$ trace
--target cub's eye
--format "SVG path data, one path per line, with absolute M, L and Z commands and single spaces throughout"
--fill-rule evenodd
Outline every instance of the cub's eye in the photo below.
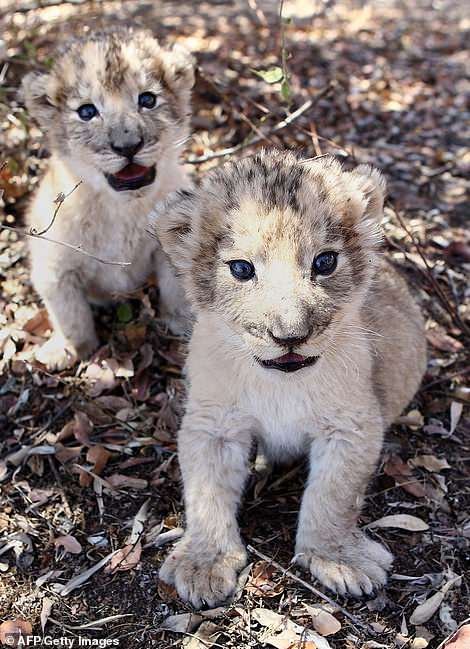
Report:
M 244 260 L 235 260 L 228 262 L 231 274 L 237 279 L 241 281 L 245 281 L 249 280 L 253 278 L 255 274 L 255 269 L 252 263 Z
M 157 102 L 157 97 L 154 93 L 150 92 L 144 92 L 139 95 L 138 100 L 138 105 L 142 108 L 151 109 L 155 107 Z
M 77 112 L 80 118 L 84 121 L 88 121 L 97 115 L 98 115 L 98 111 L 96 107 L 92 104 L 84 104 L 77 109 Z
M 328 251 L 318 254 L 314 259 L 312 267 L 313 273 L 320 275 L 326 276 L 331 274 L 337 267 L 337 263 L 338 253 L 332 251 Z

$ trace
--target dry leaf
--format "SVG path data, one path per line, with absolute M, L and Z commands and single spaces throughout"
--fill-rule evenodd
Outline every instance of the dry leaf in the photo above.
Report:
M 73 554 L 78 554 L 82 552 L 82 547 L 75 537 L 71 535 L 67 535 L 58 537 L 54 541 L 54 545 L 56 548 L 63 547 L 66 552 Z
M 429 529 L 429 525 L 421 519 L 415 516 L 404 514 L 397 514 L 383 517 L 365 526 L 372 529 L 375 528 L 398 528 L 413 532 L 425 531 L 425 530 Z
M 0 642 L 8 647 L 16 647 L 20 645 L 20 638 L 26 638 L 32 634 L 32 626 L 28 621 L 21 619 L 14 619 L 12 620 L 4 621 L 0 626 Z M 27 641 L 22 641 L 26 646 Z
M 315 649 L 331 649 L 329 642 L 323 637 L 317 633 L 295 623 L 288 618 L 268 609 L 261 608 L 257 608 L 252 610 L 252 617 L 260 624 L 266 628 L 260 639 L 261 643 L 266 643 L 278 649 L 287 649 L 301 647 L 301 642 L 307 643 L 311 643 Z
M 341 629 L 341 624 L 331 613 L 320 607 L 308 605 L 304 603 L 303 605 L 307 612 L 311 617 L 314 630 L 324 636 L 334 635 L 336 633 Z
M 118 488 L 127 487 L 135 489 L 145 489 L 148 485 L 148 481 L 144 479 L 136 478 L 122 474 L 114 474 L 106 479 L 112 487 Z
M 139 540 L 135 545 L 127 545 L 123 548 L 117 551 L 117 552 L 112 558 L 110 562 L 105 568 L 105 572 L 127 571 L 135 568 L 138 564 L 140 560 L 142 551 L 142 545 Z
M 410 623 L 414 625 L 419 625 L 425 623 L 433 616 L 440 606 L 445 596 L 440 590 L 424 602 L 416 607 L 410 618 Z
M 384 473 L 394 478 L 397 485 L 407 492 L 416 497 L 421 498 L 427 495 L 424 487 L 417 479 L 412 476 L 412 470 L 409 465 L 396 455 L 391 455 L 385 463 L 384 468 Z
M 201 615 L 193 613 L 184 613 L 182 614 L 172 615 L 166 618 L 157 630 L 165 630 L 177 633 L 192 633 L 204 619 Z
M 424 468 L 428 471 L 437 473 L 444 469 L 448 469 L 451 468 L 446 459 L 440 459 L 435 456 L 436 455 L 428 454 L 426 455 L 419 455 L 414 458 L 409 460 L 409 463 L 414 467 L 420 467 Z
M 90 461 L 93 465 L 93 473 L 94 473 L 100 476 L 111 455 L 103 446 L 97 444 L 93 446 L 88 450 L 86 458 L 89 463 Z
M 78 411 L 75 413 L 74 420 L 73 433 L 77 441 L 87 446 L 91 444 L 89 437 L 93 430 L 93 425 L 87 415 L 83 412 Z
M 450 431 L 451 435 L 455 430 L 459 422 L 463 409 L 463 404 L 455 401 L 452 401 L 450 408 Z
M 458 340 L 450 336 L 443 331 L 437 329 L 433 329 L 426 332 L 426 338 L 429 343 L 435 348 L 441 351 L 454 352 L 460 352 L 463 348 L 463 344 Z
M 72 591 L 86 583 L 93 575 L 107 564 L 119 550 L 112 552 L 88 569 L 71 579 L 63 585 L 58 583 L 56 591 L 60 596 L 66 596 L 72 592 Z
M 41 626 L 43 633 L 46 625 L 52 611 L 53 600 L 45 596 L 42 603 L 42 607 L 40 617 Z
M 199 627 L 196 633 L 191 637 L 186 638 L 181 645 L 186 649 L 210 649 L 216 642 L 222 630 L 215 624 L 209 621 L 204 621 Z
M 419 410 L 415 409 L 408 412 L 407 414 L 400 417 L 396 420 L 396 423 L 408 426 L 413 429 L 421 428 L 424 424 L 424 418 L 422 414 Z
M 470 646 L 470 624 L 466 624 L 459 629 L 446 643 L 442 649 L 468 649 Z
M 284 587 L 282 583 L 276 583 L 272 578 L 276 571 L 272 564 L 266 561 L 258 561 L 254 566 L 246 587 L 246 592 L 265 598 L 277 597 L 282 592 Z

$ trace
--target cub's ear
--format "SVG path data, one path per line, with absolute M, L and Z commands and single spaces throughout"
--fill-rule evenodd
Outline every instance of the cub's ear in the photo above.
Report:
M 166 64 L 165 77 L 168 83 L 174 88 L 178 90 L 184 90 L 188 91 L 194 86 L 195 80 L 195 59 L 191 53 L 183 46 L 179 44 L 175 44 L 171 49 L 165 51 L 165 60 Z
M 41 126 L 49 124 L 53 121 L 56 112 L 56 108 L 52 102 L 50 95 L 51 83 L 51 78 L 49 74 L 45 73 L 32 72 L 23 77 L 20 93 L 31 116 L 34 117 Z
M 356 186 L 363 195 L 366 202 L 366 207 L 364 215 L 366 219 L 373 219 L 377 221 L 381 221 L 383 214 L 383 208 L 386 191 L 386 181 L 380 171 L 367 164 L 360 164 L 357 168 L 350 172 L 355 181 Z
M 179 190 L 169 195 L 166 200 L 157 205 L 149 216 L 149 225 L 147 230 L 150 234 L 158 239 L 164 251 L 177 271 L 182 275 L 189 269 L 191 261 L 191 250 L 194 243 L 194 220 L 198 207 L 197 193 L 193 191 Z

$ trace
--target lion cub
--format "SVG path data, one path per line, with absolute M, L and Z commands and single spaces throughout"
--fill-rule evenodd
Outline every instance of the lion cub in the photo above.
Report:
M 68 193 L 78 182 L 83 181 L 65 200 L 46 236 L 81 247 L 103 260 L 131 262 L 129 266 L 106 265 L 59 245 L 36 239 L 30 243 L 32 281 L 47 307 L 54 329 L 53 337 L 37 352 L 37 359 L 51 369 L 61 369 L 90 354 L 98 343 L 89 301 L 107 300 L 117 293 L 124 293 L 138 289 L 155 270 L 158 276 L 163 313 L 172 329 L 182 330 L 187 312 L 182 292 L 162 251 L 144 230 L 148 214 L 155 203 L 174 190 L 190 186 L 188 178 L 178 159 L 189 132 L 190 92 L 194 82 L 194 66 L 192 56 L 179 46 L 163 49 L 150 33 L 143 31 L 119 30 L 97 33 L 68 43 L 58 54 L 50 73 L 29 73 L 22 83 L 27 107 L 48 137 L 52 155 L 48 170 L 30 207 L 28 221 L 38 232 L 47 229 L 54 211 L 54 201 L 59 193 Z
M 292 153 L 270 151 L 225 166 L 209 174 L 199 190 L 178 193 L 152 225 L 183 281 L 197 318 L 187 361 L 189 397 L 179 437 L 179 458 L 183 477 L 187 524 L 185 535 L 161 567 L 161 579 L 175 585 L 181 597 L 199 606 L 204 602 L 212 606 L 228 597 L 247 558 L 235 517 L 249 469 L 250 450 L 255 439 L 275 462 L 308 454 L 311 469 L 300 509 L 295 552 L 297 561 L 334 592 L 359 596 L 385 584 L 392 561 L 391 553 L 356 527 L 365 491 L 380 455 L 384 431 L 406 406 L 419 386 L 426 362 L 423 320 L 401 277 L 378 253 L 385 184 L 379 172 L 363 164 L 348 173 L 330 156 L 304 161 Z

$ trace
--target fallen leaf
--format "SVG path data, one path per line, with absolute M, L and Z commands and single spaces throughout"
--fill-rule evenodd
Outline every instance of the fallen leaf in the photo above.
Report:
M 115 550 L 88 569 L 77 575 L 64 584 L 57 584 L 56 592 L 63 597 L 71 593 L 72 591 L 86 583 L 92 576 L 109 562 L 119 550 Z
M 330 613 L 320 606 L 311 606 L 304 603 L 303 605 L 307 612 L 311 617 L 314 630 L 318 632 L 320 635 L 325 636 L 333 635 L 341 630 L 341 623 Z
M 53 600 L 47 597 L 43 598 L 41 613 L 40 617 L 41 626 L 43 633 L 46 625 L 52 611 Z
M 252 610 L 251 614 L 253 619 L 266 628 L 266 630 L 260 638 L 261 643 L 266 643 L 278 649 L 283 649 L 300 648 L 302 644 L 311 643 L 309 649 L 331 649 L 329 642 L 323 637 L 317 633 L 295 623 L 288 618 L 268 609 L 262 608 L 257 608 Z
M 135 568 L 140 561 L 142 550 L 142 545 L 139 540 L 134 546 L 130 544 L 119 550 L 117 552 L 112 558 L 110 562 L 105 568 L 105 572 L 113 573 L 119 571 L 127 571 Z
M 204 619 L 201 615 L 193 613 L 184 613 L 182 614 L 178 614 L 167 617 L 159 627 L 158 630 L 165 630 L 177 633 L 192 633 Z
M 221 629 L 215 624 L 209 621 L 204 621 L 199 627 L 195 634 L 191 637 L 186 638 L 181 645 L 186 649 L 209 649 L 216 643 L 218 638 L 221 633 Z
M 397 514 L 383 517 L 365 526 L 372 529 L 375 528 L 398 528 L 413 532 L 425 531 L 425 530 L 429 529 L 429 525 L 418 517 L 406 514 Z
M 442 649 L 468 649 L 470 646 L 470 624 L 466 624 L 459 629 L 446 643 Z
M 31 334 L 39 336 L 44 336 L 48 331 L 52 330 L 51 324 L 48 318 L 47 309 L 41 309 L 23 325 L 23 330 Z
M 407 413 L 407 414 L 400 417 L 396 420 L 396 423 L 409 426 L 410 428 L 415 429 L 421 428 L 424 424 L 424 418 L 422 414 L 419 410 L 415 409 Z
M 426 491 L 424 487 L 417 479 L 412 477 L 412 468 L 398 456 L 392 455 L 386 460 L 384 467 L 384 473 L 394 478 L 397 485 L 407 492 L 416 497 L 421 498 L 426 495 Z
M 77 411 L 74 416 L 74 422 L 73 433 L 77 441 L 85 445 L 91 445 L 89 437 L 93 430 L 93 425 L 92 423 L 86 414 L 80 411 Z
M 93 446 L 88 450 L 86 458 L 89 463 L 90 461 L 93 465 L 93 472 L 98 475 L 102 475 L 101 474 L 109 459 L 112 455 L 102 446 L 97 444 Z
M 82 552 L 82 547 L 75 537 L 71 535 L 64 535 L 66 536 L 61 536 L 54 539 L 54 545 L 56 548 L 63 547 L 66 552 L 73 554 L 78 554 Z
M 114 474 L 106 479 L 112 486 L 116 488 L 127 487 L 135 489 L 145 489 L 148 485 L 148 481 L 144 479 L 136 478 L 122 474 Z
M 25 645 L 29 644 L 28 642 L 20 639 L 21 638 L 26 638 L 32 634 L 32 626 L 28 621 L 21 619 L 15 619 L 11 620 L 5 621 L 0 625 L 0 642 L 8 647 L 14 647 L 21 646 L 20 643 Z
M 440 459 L 433 455 L 430 454 L 426 455 L 419 455 L 414 458 L 409 460 L 409 463 L 414 467 L 420 467 L 424 468 L 428 471 L 437 473 L 444 469 L 448 469 L 451 468 L 446 459 Z
M 455 430 L 459 422 L 463 409 L 463 404 L 459 402 L 452 401 L 450 408 L 450 431 L 451 435 Z
M 463 345 L 460 341 L 437 329 L 433 329 L 426 332 L 426 338 L 431 345 L 436 349 L 443 351 L 452 352 L 454 353 L 459 352 L 463 349 Z
M 445 595 L 440 590 L 424 602 L 416 607 L 410 618 L 410 623 L 414 625 L 422 624 L 428 621 L 433 616 L 440 606 L 444 599 Z
M 284 587 L 282 582 L 276 583 L 272 578 L 276 571 L 272 564 L 266 561 L 258 561 L 254 566 L 246 586 L 246 592 L 265 598 L 277 597 L 282 592 Z

